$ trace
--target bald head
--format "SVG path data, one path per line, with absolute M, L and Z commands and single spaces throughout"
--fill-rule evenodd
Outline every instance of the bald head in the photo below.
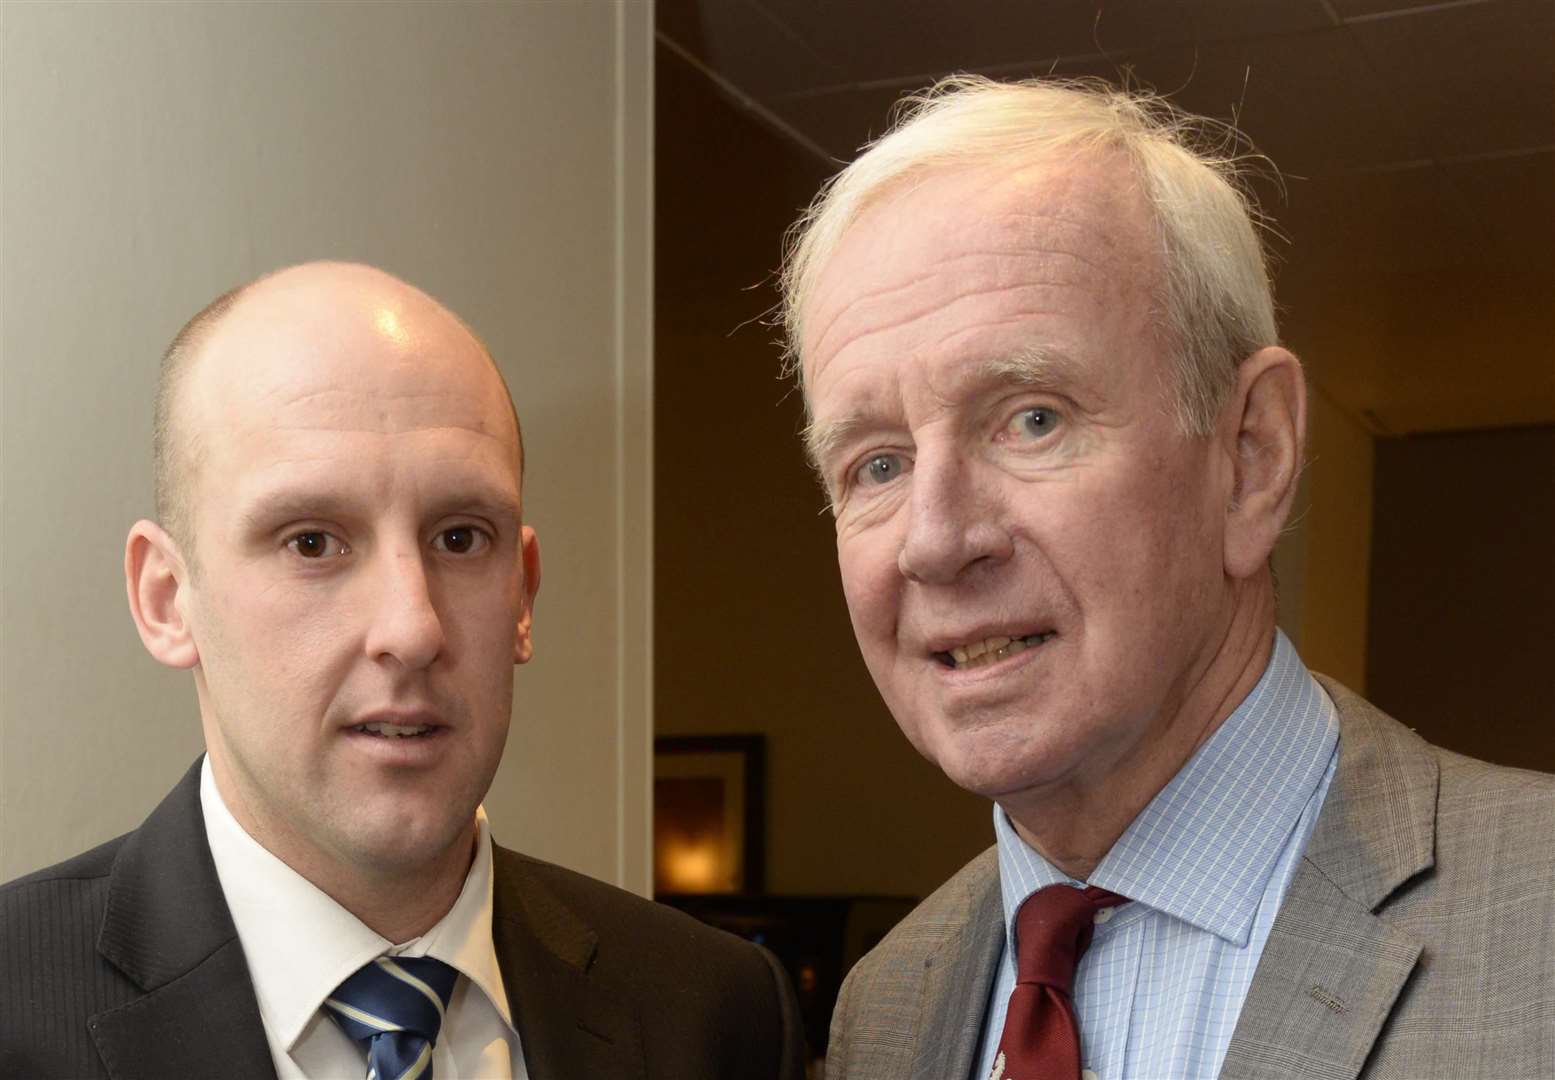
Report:
M 515 474 L 521 477 L 523 462 L 522 435 L 510 393 L 484 343 L 454 314 L 429 295 L 383 271 L 358 263 L 314 262 L 279 270 L 222 294 L 186 323 L 163 354 L 156 397 L 153 442 L 154 494 L 158 520 L 193 562 L 200 472 L 205 465 L 213 424 L 264 423 L 267 404 L 285 399 L 287 385 L 299 386 L 325 362 L 348 365 L 350 378 L 369 381 L 395 372 L 403 376 L 419 369 L 426 380 L 437 382 L 453 369 L 465 369 L 476 392 L 499 394 L 506 404 L 502 430 L 491 433 L 512 443 Z M 234 396 L 230 391 L 242 387 L 252 392 Z

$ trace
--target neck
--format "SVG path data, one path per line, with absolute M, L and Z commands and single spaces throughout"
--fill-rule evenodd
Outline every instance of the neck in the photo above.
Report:
M 1162 790 L 1250 693 L 1267 667 L 1275 634 L 1273 582 L 1246 583 L 1207 665 L 1162 713 L 1138 742 L 1118 760 L 1109 762 L 1105 775 L 1069 778 L 1047 789 L 1021 791 L 998 799 L 1020 837 L 1056 867 L 1075 880 L 1085 881 L 1141 811 Z
M 466 842 L 454 845 L 436 866 L 366 870 L 330 862 L 313 874 L 294 865 L 292 867 L 376 933 L 396 945 L 425 934 L 452 909 L 461 892 L 474 859 L 477 828 L 472 819 Z

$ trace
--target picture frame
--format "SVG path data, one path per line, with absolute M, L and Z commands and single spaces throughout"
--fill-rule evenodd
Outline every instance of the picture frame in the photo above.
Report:
M 698 736 L 661 736 L 654 740 L 654 894 L 755 894 L 764 889 L 765 785 L 765 737 L 760 735 L 706 735 Z

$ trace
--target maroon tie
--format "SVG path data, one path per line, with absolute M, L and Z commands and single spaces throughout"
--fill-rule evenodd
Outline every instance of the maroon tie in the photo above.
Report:
M 1016 916 L 1017 958 L 1017 984 L 1011 995 L 993 1076 L 1008 1080 L 1078 1080 L 1080 1073 L 1080 1038 L 1071 996 L 1076 969 L 1092 938 L 1095 916 L 1100 909 L 1127 903 L 1127 899 L 1093 886 L 1082 890 L 1066 885 L 1053 885 L 1037 891 L 1022 904 Z

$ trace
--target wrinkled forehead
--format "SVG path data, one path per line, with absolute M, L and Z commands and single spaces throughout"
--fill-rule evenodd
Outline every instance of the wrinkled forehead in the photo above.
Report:
M 827 366 L 838 354 L 855 350 L 862 339 L 888 331 L 899 320 L 932 317 L 936 309 L 952 320 L 955 304 L 1004 289 L 1013 293 L 1046 284 L 1054 303 L 1135 304 L 1157 295 L 1162 281 L 1160 247 L 1154 220 L 1133 167 L 1123 153 L 1093 151 L 1023 166 L 978 165 L 935 170 L 898 181 L 866 206 L 832 250 L 801 310 L 801 371 L 811 412 Z M 960 285 L 947 290 L 944 279 L 960 276 Z

